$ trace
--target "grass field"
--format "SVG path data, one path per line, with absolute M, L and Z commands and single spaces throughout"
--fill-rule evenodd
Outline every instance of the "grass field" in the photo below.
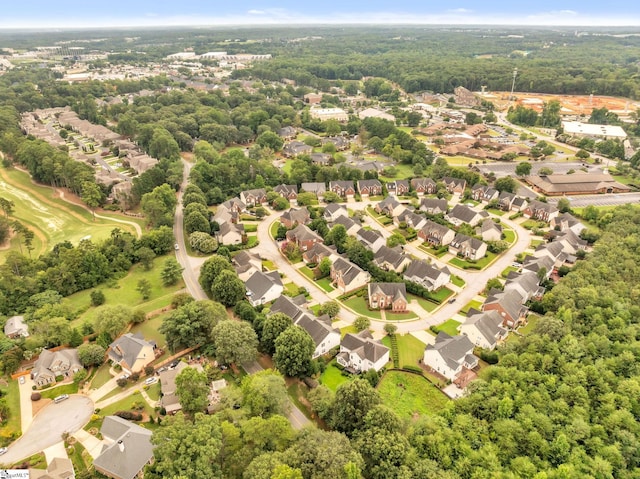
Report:
M 514 231 L 509 229 L 503 229 L 503 232 L 505 236 L 505 241 L 509 243 L 509 244 L 513 244 L 516 240 L 516 236 Z
M 478 301 L 474 300 L 472 300 L 463 307 L 460 311 L 460 313 L 466 314 L 469 310 L 469 309 L 473 308 L 477 310 L 480 310 L 482 306 L 482 303 Z
M 2 396 L 9 409 L 10 415 L 6 424 L 4 424 L 0 430 L 0 445 L 5 446 L 5 440 L 8 444 L 8 439 L 15 435 L 15 437 L 19 437 L 21 433 L 21 421 L 20 400 L 19 385 L 18 380 L 8 380 L 8 386 L 1 387 Z
M 413 366 L 417 366 L 419 360 L 423 358 L 424 352 L 426 345 L 412 335 L 408 334 L 401 335 L 397 333 L 396 337 L 398 349 L 400 368 L 408 365 Z M 391 340 L 389 336 L 385 336 L 382 340 L 383 344 L 390 348 L 391 348 Z
M 353 310 L 358 314 L 364 316 L 370 317 L 376 319 L 381 319 L 381 312 L 373 310 L 369 310 L 369 309 L 364 298 L 355 296 L 343 302 L 345 305 Z
M 335 289 L 331 284 L 331 280 L 329 277 L 325 277 L 320 279 L 314 282 L 320 287 L 320 288 L 327 292 L 331 292 Z
M 350 377 L 343 376 L 341 371 L 337 367 L 335 361 L 328 364 L 325 370 L 320 377 L 320 382 L 326 386 L 331 390 L 336 391 L 337 387 L 344 382 L 348 381 Z
M 460 268 L 465 269 L 472 269 L 470 268 L 479 269 L 483 269 L 489 265 L 496 257 L 496 253 L 487 252 L 485 257 L 478 260 L 474 263 L 462 259 L 457 257 L 450 260 L 449 263 Z
M 98 370 L 94 376 L 91 382 L 91 387 L 96 389 L 102 386 L 108 382 L 112 377 L 109 372 L 110 368 L 110 363 L 104 363 Z
M 65 394 L 76 394 L 78 391 L 78 384 L 69 383 L 71 384 L 66 384 L 55 387 L 49 389 L 45 389 L 40 391 L 42 398 L 54 399 L 56 397 Z
M 159 348 L 166 349 L 166 340 L 163 334 L 158 331 L 164 319 L 171 313 L 167 312 L 156 316 L 142 323 L 134 325 L 131 329 L 132 334 L 139 333 L 143 335 L 146 340 L 154 340 Z
M 461 323 L 452 319 L 450 319 L 439 325 L 435 326 L 436 332 L 444 332 L 451 336 L 455 336 L 459 334 L 457 328 Z
M 97 218 L 93 220 L 91 213 L 80 206 L 72 204 L 53 196 L 53 190 L 49 187 L 33 184 L 28 174 L 18 170 L 0 169 L 0 189 L 3 197 L 14 202 L 14 212 L 11 218 L 19 220 L 34 232 L 32 256 L 37 256 L 51 249 L 54 245 L 67 240 L 77 245 L 82 238 L 90 238 L 95 241 L 107 238 L 113 229 L 118 228 L 136 235 L 136 231 L 133 225 L 105 219 Z M 0 251 L 0 261 L 4 261 L 7 252 L 13 250 L 20 251 L 18 237 L 13 237 L 10 248 Z M 123 221 L 130 221 L 140 224 L 139 220 L 121 217 Z M 104 215 L 114 218 L 115 214 Z M 24 255 L 27 251 L 23 246 Z
M 432 415 L 441 411 L 446 407 L 449 400 L 445 395 L 426 379 L 420 375 L 399 371 L 388 371 L 383 377 L 377 388 L 384 404 L 391 408 L 402 418 L 414 419 L 416 415 Z

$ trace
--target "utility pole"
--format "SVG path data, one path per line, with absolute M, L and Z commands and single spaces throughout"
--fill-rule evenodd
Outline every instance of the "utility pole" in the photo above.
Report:
M 515 85 L 515 83 L 518 71 L 516 66 L 513 72 L 513 78 L 512 85 L 511 89 L 510 100 L 514 100 L 513 96 Z

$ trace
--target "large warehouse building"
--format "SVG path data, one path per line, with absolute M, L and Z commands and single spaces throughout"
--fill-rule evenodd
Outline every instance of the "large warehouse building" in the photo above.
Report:
M 614 180 L 612 176 L 608 174 L 581 174 L 577 173 L 568 175 L 545 175 L 541 176 L 533 175 L 526 178 L 526 182 L 532 186 L 534 190 L 548 196 L 591 194 L 618 193 L 630 192 L 630 187 Z

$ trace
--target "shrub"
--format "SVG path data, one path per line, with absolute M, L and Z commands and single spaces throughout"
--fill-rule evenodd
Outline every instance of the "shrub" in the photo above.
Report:
M 117 385 L 122 388 L 126 386 L 127 384 L 127 379 L 123 378 L 118 378 L 116 382 Z
M 140 374 L 136 372 L 135 372 L 131 374 L 130 379 L 133 382 L 135 382 L 139 380 L 140 378 Z
M 115 415 L 122 418 L 127 420 L 140 421 L 142 420 L 142 414 L 133 412 L 131 411 L 118 411 L 113 414 Z
M 106 300 L 104 293 L 100 290 L 95 290 L 90 293 L 91 303 L 91 305 L 96 307 L 102 305 Z
M 57 382 L 59 382 L 64 380 L 64 376 L 62 375 L 59 375 L 55 376 L 56 383 Z
M 41 398 L 41 394 L 38 392 L 33 392 L 31 395 L 31 401 L 39 401 Z
M 150 365 L 147 365 L 144 369 L 144 371 L 145 375 L 150 376 L 154 374 L 154 367 Z

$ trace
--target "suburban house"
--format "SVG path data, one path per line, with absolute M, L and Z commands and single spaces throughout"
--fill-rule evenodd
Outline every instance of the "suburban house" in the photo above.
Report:
M 301 307 L 306 304 L 306 299 L 304 295 L 300 295 L 293 298 L 284 295 L 280 295 L 272 304 L 268 314 L 282 313 L 291 318 L 294 323 L 305 312 Z
M 303 224 L 300 224 L 293 229 L 286 232 L 286 238 L 288 241 L 292 241 L 296 243 L 302 252 L 305 252 L 318 243 L 323 243 L 323 239 L 319 235 Z
M 564 246 L 559 242 L 551 242 L 553 243 L 542 244 L 537 247 L 534 252 L 533 256 L 540 258 L 545 256 L 553 260 L 554 267 L 561 267 L 567 257 L 567 253 L 564 252 Z
M 478 212 L 472 208 L 462 204 L 456 204 L 451 211 L 445 214 L 445 219 L 454 225 L 459 226 L 463 224 L 468 224 L 473 227 L 477 225 L 483 219 L 489 216 L 485 211 Z
M 62 349 L 54 352 L 44 349 L 41 352 L 30 374 L 31 378 L 37 387 L 41 387 L 49 384 L 56 383 L 56 376 L 70 377 L 84 368 L 80 362 L 76 349 Z
M 455 235 L 454 239 L 449 245 L 449 252 L 452 254 L 461 256 L 473 260 L 478 260 L 484 257 L 487 251 L 487 244 L 476 238 L 470 237 L 460 233 Z
M 411 186 L 412 190 L 416 192 L 419 196 L 426 194 L 435 194 L 437 190 L 437 185 L 435 181 L 429 178 L 417 178 L 411 180 Z
M 516 196 L 512 203 L 511 209 L 514 211 L 522 211 L 526 208 L 528 204 L 528 200 L 527 199 L 522 197 Z
M 574 256 L 579 250 L 586 250 L 588 246 L 587 241 L 582 239 L 575 233 L 569 229 L 567 231 L 561 232 L 552 231 L 550 232 L 553 237 L 553 242 L 562 244 L 564 252 Z
M 321 143 L 325 144 L 330 143 L 334 145 L 337 151 L 341 151 L 345 150 L 349 148 L 351 144 L 348 138 L 341 136 L 335 136 L 333 137 L 324 138 Z
M 323 216 L 326 221 L 330 223 L 335 221 L 339 216 L 343 216 L 347 217 L 349 216 L 347 208 L 339 204 L 335 203 L 332 203 L 327 205 L 324 209 Z
M 554 269 L 555 261 L 554 259 L 545 255 L 540 257 L 530 256 L 525 257 L 522 269 L 523 272 L 529 271 L 534 273 L 539 274 L 539 271 L 544 270 L 544 275 L 545 279 L 548 279 L 552 273 Z
M 356 238 L 368 248 L 372 250 L 375 253 L 383 246 L 387 243 L 384 238 L 380 232 L 376 230 L 368 230 L 361 228 L 356 234 Z
M 138 476 L 146 465 L 153 459 L 153 446 L 151 442 L 152 431 L 116 416 L 106 416 L 100 430 L 103 437 L 104 446 L 99 456 L 94 459 L 93 464 L 96 471 L 108 477 L 115 479 L 132 479 Z
M 324 182 L 306 182 L 301 184 L 301 191 L 305 192 L 314 193 L 318 199 L 322 199 L 326 191 L 326 186 Z
M 370 280 L 370 274 L 354 264 L 342 258 L 338 258 L 331 266 L 330 276 L 333 285 L 343 293 L 357 289 L 366 285 Z
M 345 216 L 340 216 L 333 222 L 332 226 L 341 225 L 345 227 L 347 234 L 351 236 L 357 233 L 362 227 L 360 222 L 357 222 L 350 218 Z
M 355 190 L 354 186 L 353 181 L 347 180 L 338 180 L 336 181 L 331 181 L 329 184 L 329 190 L 335 193 L 339 196 L 343 198 L 353 198 L 355 195 Z
M 312 147 L 302 142 L 298 141 L 291 141 L 283 147 L 282 152 L 285 157 L 294 157 L 305 154 L 310 154 L 314 151 Z
M 382 246 L 375 254 L 373 259 L 373 263 L 382 269 L 389 271 L 401 272 L 412 262 L 412 258 L 404 253 L 400 247 L 390 248 L 386 246 Z
M 461 375 L 465 369 L 471 370 L 477 366 L 479 360 L 473 353 L 474 345 L 467 336 L 459 335 L 453 337 L 443 332 L 439 332 L 433 345 L 427 345 L 423 357 L 423 363 L 449 380 L 455 382 Z
M 470 308 L 466 320 L 458 328 L 461 334 L 468 337 L 473 344 L 478 347 L 490 350 L 494 350 L 499 341 L 503 340 L 507 337 L 508 331 L 502 325 L 503 320 L 498 311 L 492 310 L 481 312 Z
M 382 194 L 382 185 L 380 181 L 376 179 L 367 179 L 365 180 L 358 180 L 357 183 L 358 192 L 359 192 L 361 196 L 378 196 Z
M 498 312 L 502 318 L 502 326 L 514 329 L 518 326 L 525 316 L 527 309 L 523 306 L 521 297 L 519 293 L 513 290 L 507 291 L 501 291 L 490 291 L 488 297 L 482 307 L 482 311 L 489 311 L 494 310 Z
M 220 224 L 220 228 L 216 235 L 218 242 L 223 245 L 234 245 L 243 243 L 245 237 L 244 224 L 225 223 L 221 225 Z
M 459 194 L 459 195 L 463 194 L 466 187 L 466 180 L 458 178 L 444 177 L 441 181 L 443 182 L 448 192 L 454 194 Z
M 262 271 L 262 261 L 259 256 L 246 250 L 241 251 L 232 258 L 232 264 L 236 272 L 242 281 L 246 281 L 255 271 Z
M 159 373 L 159 379 L 161 390 L 160 406 L 164 408 L 167 414 L 174 414 L 182 409 L 179 398 L 176 392 L 177 390 L 175 380 L 178 375 L 186 368 L 190 367 L 185 361 L 179 361 L 175 368 L 165 370 Z
M 423 198 L 420 203 L 419 209 L 427 213 L 432 215 L 443 214 L 447 213 L 448 209 L 448 203 L 446 199 L 427 198 Z
M 559 210 L 554 206 L 550 204 L 535 200 L 530 200 L 527 206 L 522 210 L 523 216 L 527 218 L 531 218 L 545 222 L 549 222 L 559 215 Z
M 273 271 L 268 273 L 264 273 L 260 271 L 256 271 L 245 283 L 246 291 L 246 295 L 249 302 L 254 307 L 268 303 L 278 298 L 282 293 L 284 288 L 278 271 Z
M 480 201 L 486 203 L 494 200 L 498 200 L 499 196 L 499 192 L 494 188 L 490 186 L 477 184 L 472 189 L 472 196 L 475 201 Z
M 222 208 L 226 209 L 228 211 L 237 213 L 241 213 L 246 210 L 246 206 L 238 197 L 234 197 L 218 205 L 218 210 Z
M 331 258 L 337 252 L 321 243 L 316 243 L 309 249 L 303 253 L 303 259 L 305 263 L 310 264 L 319 264 L 322 259 L 326 257 Z
M 340 350 L 336 358 L 339 364 L 351 371 L 358 372 L 365 372 L 371 369 L 379 372 L 389 361 L 389 348 L 383 345 L 381 342 L 374 340 L 371 334 L 367 329 L 356 334 L 350 333 L 346 334 L 340 343 Z
M 485 219 L 480 226 L 476 227 L 476 235 L 481 236 L 483 241 L 498 241 L 502 239 L 502 227 L 491 219 Z
M 321 103 L 323 95 L 319 93 L 308 93 L 303 96 L 303 101 L 306 103 L 311 105 Z
M 394 196 L 388 196 L 378 203 L 374 208 L 377 213 L 386 215 L 389 217 L 394 217 L 398 214 L 405 209 L 405 205 L 401 204 Z
M 393 163 L 389 164 L 390 163 L 383 163 L 379 161 L 371 160 L 364 161 L 349 165 L 353 168 L 362 171 L 363 173 L 370 172 L 382 173 L 386 167 L 395 165 Z
M 520 295 L 522 304 L 532 299 L 540 300 L 546 290 L 543 287 L 539 285 L 539 279 L 536 273 L 528 272 L 517 273 L 512 271 L 507 277 L 507 280 L 504 286 L 504 291 L 515 291 Z
M 499 194 L 498 199 L 498 203 L 501 210 L 506 211 L 511 211 L 513 206 L 515 198 L 516 200 L 516 195 L 507 191 L 504 191 Z
M 239 223 L 240 213 L 233 211 L 228 210 L 220 205 L 216 210 L 212 218 L 219 226 L 221 226 L 226 223 L 231 223 L 235 224 Z
M 334 348 L 339 346 L 341 337 L 340 330 L 331 326 L 330 322 L 325 322 L 317 318 L 315 318 L 307 314 L 302 314 L 295 322 L 295 324 L 305 330 L 311 337 L 314 342 L 315 348 L 312 358 L 313 359 L 328 353 Z
M 368 283 L 368 295 L 369 307 L 373 309 L 388 309 L 394 312 L 406 312 L 408 303 L 405 283 Z
M 297 185 L 288 185 L 282 184 L 274 187 L 274 191 L 291 202 L 296 202 L 298 194 L 298 189 Z
M 330 154 L 326 153 L 313 153 L 310 155 L 311 161 L 312 163 L 319 166 L 329 166 L 333 163 L 333 158 Z
M 307 225 L 311 220 L 310 214 L 306 206 L 297 209 L 295 208 L 291 208 L 283 213 L 280 218 L 280 222 L 287 228 L 290 229 L 300 224 Z
M 286 126 L 281 128 L 277 131 L 277 135 L 286 140 L 290 140 L 294 139 L 297 135 L 297 129 L 291 126 Z
M 388 182 L 386 186 L 388 194 L 398 196 L 403 196 L 409 193 L 410 189 L 409 180 L 395 180 L 391 182 Z
M 419 230 L 426 225 L 427 221 L 426 217 L 424 215 L 418 214 L 408 209 L 406 209 L 394 218 L 394 224 L 399 226 L 403 223 L 408 227 L 415 230 Z
M 4 333 L 7 338 L 11 339 L 15 339 L 21 337 L 25 338 L 29 336 L 28 329 L 28 325 L 24 321 L 24 316 L 14 316 L 9 318 L 6 322 L 4 326 Z
M 429 220 L 426 223 L 418 233 L 418 237 L 424 241 L 434 246 L 444 246 L 448 245 L 452 242 L 456 235 L 454 231 L 447 227 Z
M 119 364 L 126 373 L 139 373 L 155 359 L 156 345 L 155 341 L 146 341 L 141 334 L 126 333 L 115 340 L 110 344 L 107 350 L 107 357 L 115 364 Z
M 70 459 L 66 458 L 56 457 L 51 460 L 46 469 L 42 469 L 28 468 L 28 479 L 75 479 L 75 474 L 73 464 Z
M 446 267 L 441 270 L 423 260 L 413 260 L 404 272 L 403 277 L 407 280 L 419 284 L 424 287 L 429 291 L 434 291 L 444 286 L 450 282 L 450 272 Z
M 550 224 L 552 228 L 558 229 L 563 232 L 569 230 L 573 232 L 574 234 L 579 235 L 585 228 L 584 224 L 579 221 L 579 220 L 569 213 L 564 213 L 560 215 L 551 219 Z
M 243 191 L 240 194 L 240 200 L 248 207 L 252 207 L 263 204 L 267 204 L 267 199 L 266 192 L 264 188 L 258 188 L 260 189 L 255 189 Z

